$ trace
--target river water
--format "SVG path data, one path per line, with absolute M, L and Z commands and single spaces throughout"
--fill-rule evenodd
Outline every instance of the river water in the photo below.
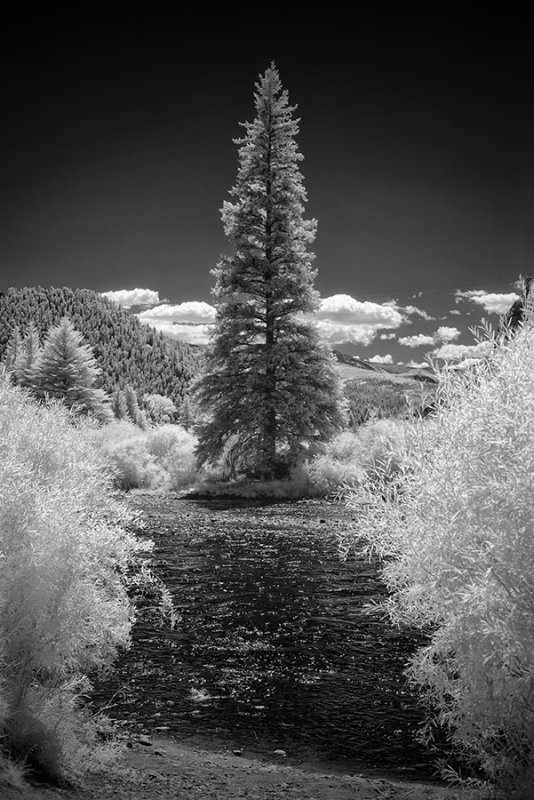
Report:
M 120 658 L 113 676 L 96 684 L 93 702 L 98 707 L 108 704 L 110 716 L 150 733 L 179 736 L 217 736 L 237 747 L 268 753 L 280 748 L 295 759 L 345 760 L 361 768 L 403 777 L 431 777 L 435 756 L 413 741 L 423 713 L 402 672 L 420 637 L 395 629 L 377 614 L 369 615 L 365 606 L 385 596 L 377 565 L 368 561 L 357 551 L 344 563 L 338 556 L 336 537 L 356 521 L 342 502 L 306 501 L 279 503 L 195 500 L 169 496 L 134 495 L 131 502 L 143 509 L 147 528 L 138 534 L 155 540 L 152 568 L 167 584 L 182 619 L 173 632 L 158 628 L 144 615 L 134 627 L 132 648 Z

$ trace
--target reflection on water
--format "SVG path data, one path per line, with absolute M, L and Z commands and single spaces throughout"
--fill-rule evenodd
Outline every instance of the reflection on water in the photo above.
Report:
M 349 563 L 340 563 L 336 549 L 336 532 L 350 524 L 349 512 L 340 504 L 306 502 L 270 505 L 143 498 L 143 505 L 148 508 L 148 533 L 156 542 L 154 566 L 171 590 L 182 619 L 175 633 L 153 630 L 146 624 L 135 625 L 133 649 L 120 661 L 116 677 L 98 689 L 96 700 L 100 702 L 114 692 L 111 716 L 133 717 L 150 730 L 157 728 L 179 733 L 213 731 L 297 753 L 300 748 L 311 748 L 324 757 L 353 757 L 371 766 L 411 767 L 430 763 L 430 757 L 412 741 L 421 714 L 403 679 L 402 669 L 414 645 L 414 639 L 401 634 L 381 620 L 363 613 L 362 606 L 384 593 L 375 566 L 357 557 Z

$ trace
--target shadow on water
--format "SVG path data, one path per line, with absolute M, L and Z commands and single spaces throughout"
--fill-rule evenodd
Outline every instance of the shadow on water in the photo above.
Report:
M 135 625 L 132 649 L 119 660 L 116 674 L 96 687 L 94 704 L 111 703 L 109 715 L 124 719 L 133 718 L 142 727 L 176 733 L 211 733 L 262 749 L 281 748 L 294 755 L 311 751 L 324 759 L 353 759 L 363 767 L 389 769 L 392 773 L 432 775 L 432 756 L 413 741 L 422 714 L 403 677 L 403 667 L 419 640 L 399 632 L 377 616 L 369 616 L 362 607 L 385 594 L 375 566 L 356 554 L 351 562 L 339 562 L 335 535 L 350 524 L 350 514 L 342 504 L 307 501 L 288 504 L 140 498 L 136 502 L 144 508 L 148 535 L 155 540 L 154 568 L 170 589 L 182 619 L 174 633 L 158 630 L 142 619 Z

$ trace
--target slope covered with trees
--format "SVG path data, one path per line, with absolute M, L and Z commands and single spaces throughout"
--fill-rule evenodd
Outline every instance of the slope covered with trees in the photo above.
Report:
M 0 298 L 0 360 L 4 359 L 7 344 L 15 327 L 19 326 L 25 332 L 33 319 L 42 340 L 50 327 L 59 324 L 61 318 L 67 316 L 87 344 L 91 347 L 98 365 L 102 371 L 99 381 L 101 388 L 110 393 L 129 384 L 133 386 L 140 398 L 146 393 L 168 396 L 179 409 L 190 381 L 197 374 L 200 356 L 190 345 L 171 340 L 142 323 L 134 316 L 92 290 L 82 289 L 30 287 L 26 288 L 9 288 Z

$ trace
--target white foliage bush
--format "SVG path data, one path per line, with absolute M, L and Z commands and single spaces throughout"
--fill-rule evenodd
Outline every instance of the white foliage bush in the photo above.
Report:
M 308 490 L 310 494 L 324 495 L 338 491 L 343 487 L 349 487 L 365 482 L 368 475 L 378 469 L 397 470 L 404 451 L 405 424 L 399 420 L 382 419 L 371 421 L 363 425 L 355 432 L 346 431 L 333 438 L 325 447 L 323 453 L 315 456 L 302 466 L 309 482 Z
M 197 441 L 195 436 L 178 425 L 166 424 L 142 430 L 131 422 L 123 420 L 117 420 L 93 432 L 93 438 L 113 465 L 119 487 L 123 489 L 140 488 L 163 490 L 176 490 L 190 486 L 195 477 L 195 461 L 194 450 Z
M 412 423 L 397 473 L 383 475 L 377 484 L 353 490 L 348 502 L 361 513 L 356 535 L 366 539 L 370 549 L 384 557 L 384 578 L 392 594 L 385 606 L 394 622 L 427 630 L 431 635 L 430 644 L 416 652 L 408 671 L 436 713 L 422 733 L 431 738 L 434 723 L 446 726 L 454 744 L 499 786 L 511 791 L 515 785 L 534 785 L 534 334 L 531 327 L 496 348 L 491 357 L 461 376 L 442 372 L 438 412 L 433 418 Z
M 124 526 L 132 521 L 132 515 L 111 489 L 112 477 L 102 454 L 91 444 L 81 422 L 76 423 L 62 404 L 39 405 L 0 375 L 0 730 L 8 744 L 10 736 L 23 751 L 24 737 L 38 739 L 32 746 L 35 758 L 39 747 L 49 763 L 40 765 L 55 777 L 56 765 L 51 762 L 68 752 L 72 754 L 71 768 L 76 760 L 74 743 L 80 739 L 66 719 L 80 719 L 75 712 L 75 698 L 87 685 L 84 675 L 110 666 L 119 648 L 129 645 L 133 613 L 126 589 L 140 546 Z M 58 742 L 55 754 L 51 742 Z

